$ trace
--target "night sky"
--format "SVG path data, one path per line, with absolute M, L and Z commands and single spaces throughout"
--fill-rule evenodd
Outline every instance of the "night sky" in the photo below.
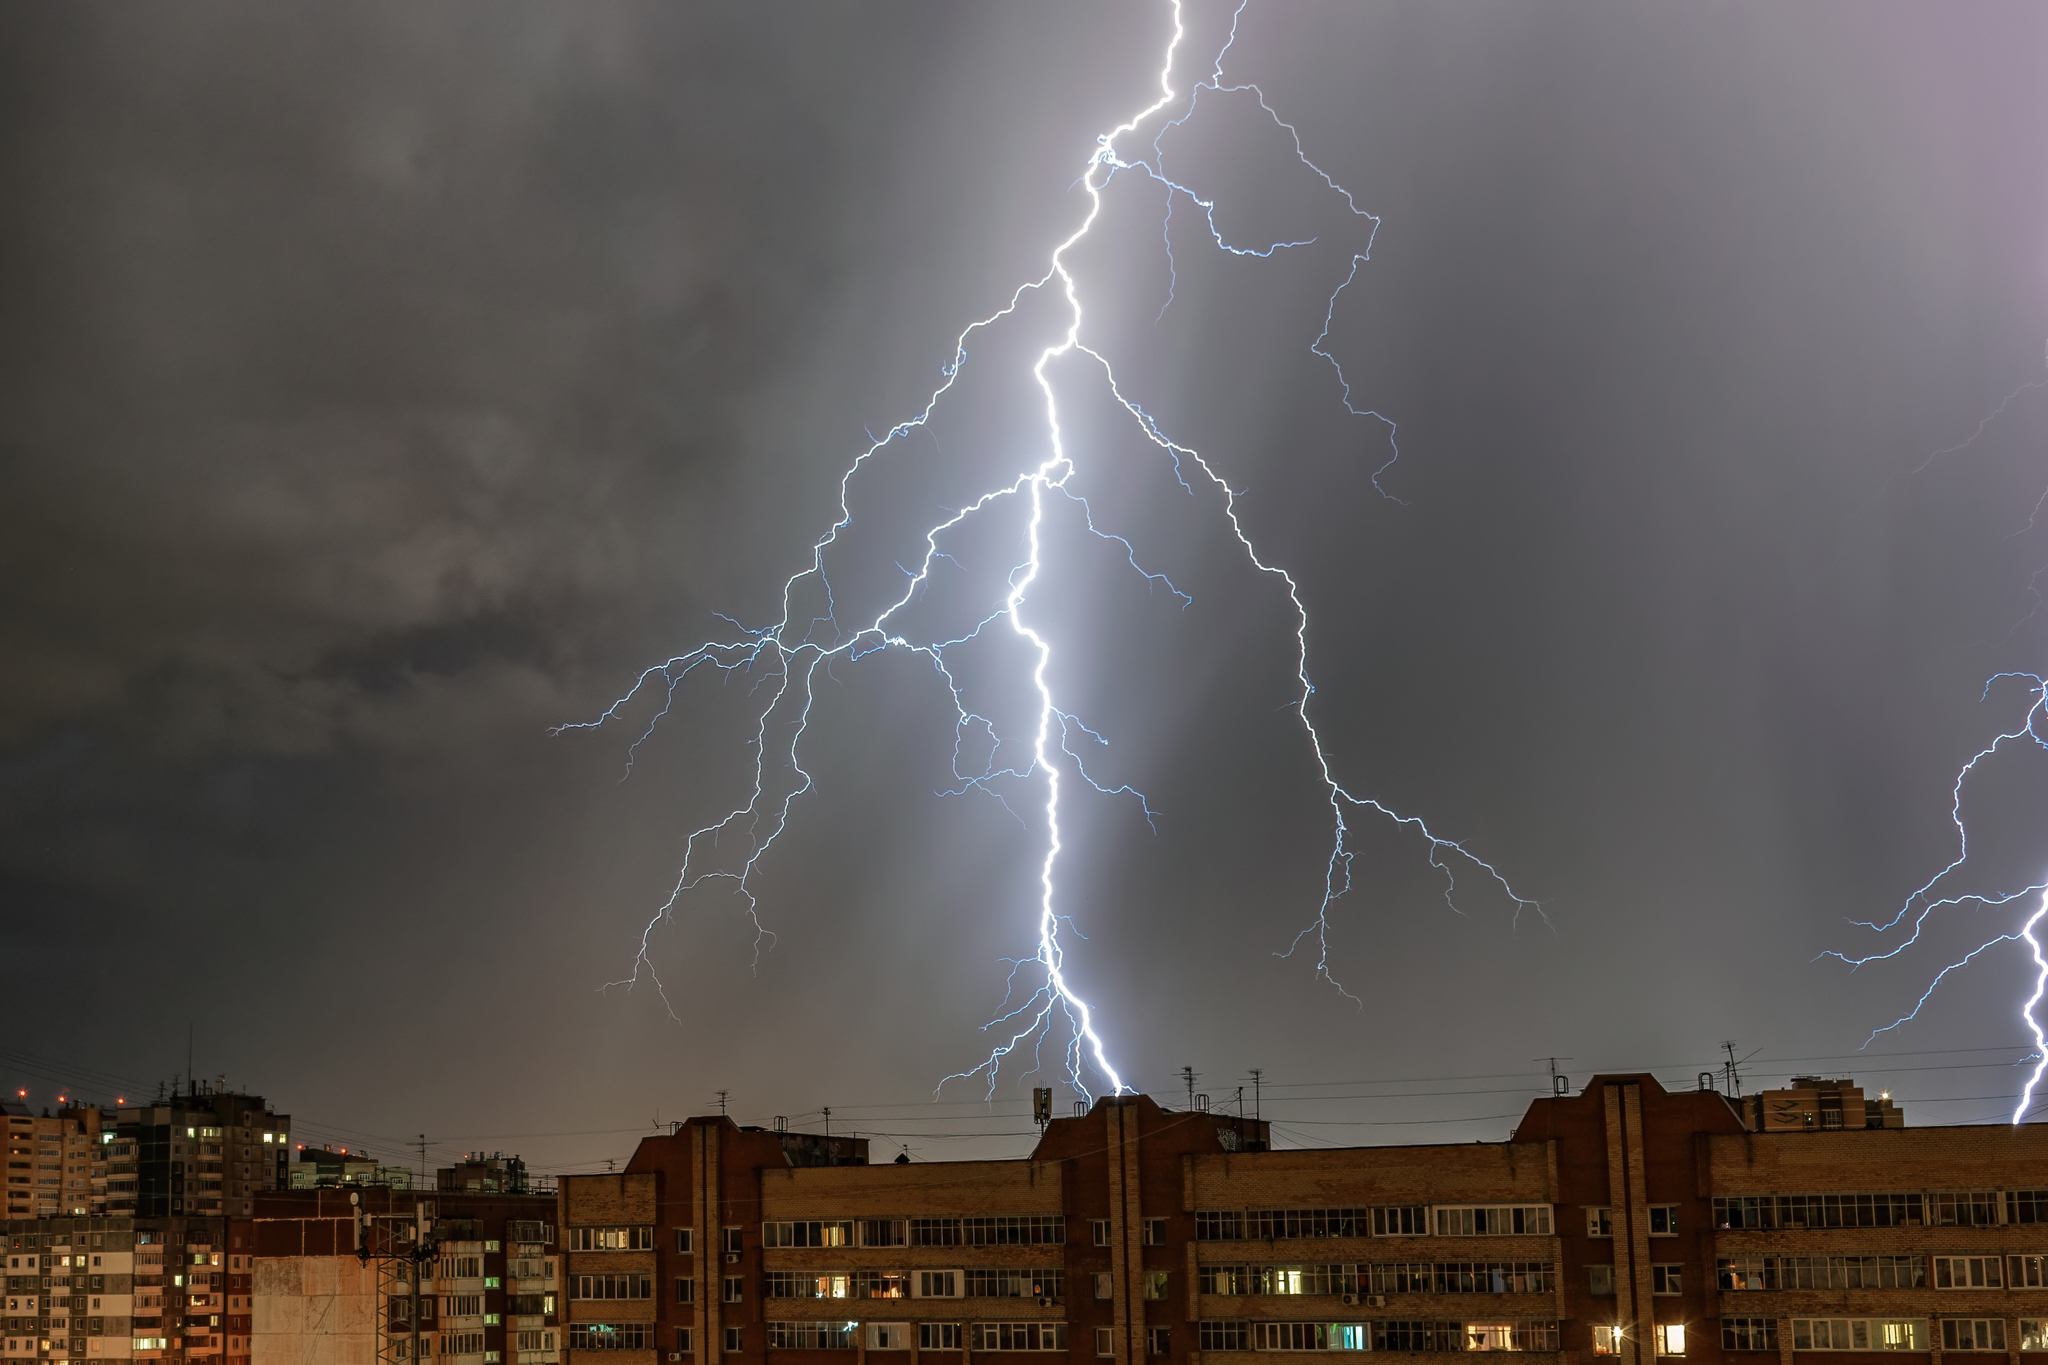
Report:
M 856 454 L 925 405 L 963 325 L 998 309 L 1080 222 L 1095 137 L 1153 100 L 1171 18 L 1164 4 L 37 6 L 0 14 L 0 1080 L 32 1098 L 146 1096 L 187 1067 L 271 1097 L 314 1142 L 518 1151 L 546 1170 L 600 1170 L 656 1124 L 709 1110 L 859 1130 L 922 1159 L 1024 1151 L 1026 1091 L 1060 1072 L 934 1086 L 984 1059 L 1010 964 L 1033 951 L 1043 787 L 1020 781 L 954 797 L 952 702 L 926 659 L 894 650 L 821 670 L 804 753 L 814 784 L 755 876 L 764 949 L 730 883 L 705 883 L 648 940 L 665 990 L 616 990 L 695 830 L 744 800 L 763 675 L 693 673 L 626 770 L 658 701 L 580 732 L 651 663 L 774 621 Z M 1233 243 L 1314 240 L 1262 260 L 1220 253 L 1187 199 L 1174 206 L 1172 304 L 1159 185 L 1122 174 L 1074 265 L 1092 343 L 1166 432 L 1213 462 L 1262 554 L 1294 575 L 1311 617 L 1312 712 L 1339 780 L 1481 853 L 1541 914 L 1458 862 L 1455 906 L 1413 830 L 1354 809 L 1354 887 L 1329 916 L 1330 985 L 1290 943 L 1316 916 L 1330 818 L 1296 717 L 1291 606 L 1230 537 L 1213 488 L 1186 492 L 1084 363 L 1054 366 L 1077 492 L 1193 605 L 1135 573 L 1064 504 L 1048 513 L 1056 562 L 1027 598 L 1099 780 L 1150 800 L 1066 789 L 1060 885 L 1071 971 L 1125 1080 L 1175 1103 L 1183 1064 L 1223 1106 L 1256 1068 L 1284 1144 L 1497 1140 L 1560 1070 L 1643 1070 L 1686 1085 L 1734 1039 L 1750 1086 L 1817 1071 L 1892 1090 L 1914 1124 L 2002 1120 L 2027 1056 L 2025 945 L 1987 951 L 1893 1032 L 1941 966 L 2018 925 L 2038 900 L 1941 910 L 1915 948 L 1855 973 L 1819 953 L 1895 946 L 1869 931 L 1958 853 L 1949 795 L 1961 763 L 2026 711 L 2026 685 L 1987 676 L 2048 665 L 2048 510 L 2047 16 L 2025 4 L 1252 3 L 1223 76 L 1258 83 L 1314 159 L 1382 223 L 1351 216 L 1248 96 L 1206 97 L 1162 147 Z M 856 479 L 833 607 L 853 617 L 901 589 L 925 525 L 1045 456 L 1029 362 L 1066 319 L 1044 298 L 971 347 L 957 397 Z M 1964 787 L 1973 858 L 1946 890 L 2011 893 L 2048 872 L 2048 755 L 2015 746 Z M 998 517 L 956 543 L 917 624 L 942 634 L 999 606 L 1020 523 Z M 1016 638 L 1002 624 L 968 680 L 1013 743 L 1029 744 Z M 1230 8 L 1193 3 L 1178 88 L 1210 69 Z

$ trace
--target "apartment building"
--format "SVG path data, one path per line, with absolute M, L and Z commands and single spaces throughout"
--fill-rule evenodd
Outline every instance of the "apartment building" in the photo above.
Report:
M 279 1192 L 258 1197 L 252 1225 L 253 1269 L 252 1365 L 560 1365 L 559 1256 L 555 1243 L 554 1195 L 439 1193 L 371 1187 Z M 412 1251 L 423 1247 L 430 1255 L 416 1281 Z
M 1017 1161 L 798 1165 L 782 1135 L 702 1117 L 645 1140 L 620 1174 L 563 1178 L 559 1193 L 569 1365 L 649 1365 L 663 1358 L 724 1365 L 816 1351 L 815 1365 L 882 1354 L 909 1365 L 928 1352 L 963 1365 L 981 1351 L 1137 1363 L 1360 1350 L 1403 1358 L 1485 1350 L 1646 1365 L 1657 1358 L 1742 1362 L 1799 1355 L 2048 1356 L 2048 1126 L 1906 1129 L 1881 1109 L 1875 1125 L 1751 1130 L 1741 1107 L 1711 1090 L 1668 1092 L 1650 1075 L 1614 1075 L 1533 1103 L 1509 1142 L 1276 1152 L 1225 1117 L 1165 1110 L 1144 1095 L 1102 1100 L 1077 1117 L 1050 1121 L 1031 1156 Z
M 183 1094 L 99 1114 L 104 1140 L 110 1152 L 105 1213 L 146 1218 L 251 1217 L 257 1195 L 290 1186 L 291 1118 L 275 1112 L 264 1098 L 199 1083 Z
M 39 1116 L 23 1103 L 0 1103 L 7 1139 L 7 1176 L 4 1215 L 11 1219 L 103 1212 L 110 1158 L 102 1139 L 100 1110 L 92 1107 L 62 1108 L 54 1118 L 47 1109 Z
M 125 1217 L 87 1216 L 8 1221 L 0 1226 L 0 1256 L 4 1256 L 5 1312 L 0 1318 L 0 1359 L 55 1362 L 85 1362 L 134 1359 L 212 1365 L 248 1365 L 246 1226 L 223 1219 L 137 1220 Z

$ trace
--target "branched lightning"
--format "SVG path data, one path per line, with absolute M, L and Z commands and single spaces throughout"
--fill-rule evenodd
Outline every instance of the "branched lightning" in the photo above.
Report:
M 1038 868 L 1036 952 L 1011 961 L 1007 997 L 985 1029 L 999 1039 L 981 1064 L 946 1080 L 981 1078 L 992 1095 L 1001 1066 L 1026 1046 L 1035 1063 L 1045 1042 L 1063 1028 L 1064 1073 L 1079 1094 L 1092 1095 L 1096 1076 L 1115 1094 L 1127 1088 L 1110 1061 L 1092 1010 L 1068 977 L 1061 928 L 1079 934 L 1057 907 L 1063 785 L 1070 775 L 1101 795 L 1134 799 L 1150 823 L 1158 812 L 1132 784 L 1092 775 L 1090 761 L 1109 741 L 1057 698 L 1052 678 L 1055 638 L 1030 599 L 1045 567 L 1048 515 L 1076 517 L 1078 528 L 1121 549 L 1123 562 L 1148 585 L 1188 607 L 1194 601 L 1165 575 L 1146 569 L 1128 538 L 1097 525 L 1094 510 L 1078 490 L 1050 366 L 1066 357 L 1085 357 L 1146 440 L 1166 455 L 1182 488 L 1193 496 L 1190 468 L 1216 490 L 1225 521 L 1253 569 L 1282 583 L 1293 612 L 1295 696 L 1292 702 L 1329 801 L 1331 844 L 1315 915 L 1282 956 L 1314 937 L 1317 975 L 1344 992 L 1329 968 L 1329 913 L 1350 886 L 1353 853 L 1347 816 L 1366 809 L 1420 835 L 1454 909 L 1460 862 L 1490 877 L 1520 910 L 1542 911 L 1492 865 L 1426 823 L 1342 786 L 1310 713 L 1309 616 L 1296 577 L 1258 553 L 1238 514 L 1239 495 L 1200 452 L 1169 437 L 1150 413 L 1120 385 L 1109 358 L 1085 340 L 1081 291 L 1067 259 L 1105 214 L 1105 190 L 1121 172 L 1143 177 L 1164 188 L 1169 307 L 1173 286 L 1172 211 L 1178 199 L 1198 207 L 1215 248 L 1235 256 L 1265 258 L 1313 240 L 1237 245 L 1217 226 L 1215 202 L 1166 172 L 1165 140 L 1191 118 L 1201 97 L 1248 97 L 1293 139 L 1296 156 L 1367 225 L 1364 244 L 1329 297 L 1322 328 L 1309 349 L 1335 370 L 1346 410 L 1384 425 L 1389 455 L 1374 473 L 1374 485 L 1399 457 L 1393 421 L 1353 404 L 1351 381 L 1327 345 L 1338 301 L 1365 263 L 1379 221 L 1306 154 L 1298 129 L 1279 117 L 1258 85 L 1223 82 L 1223 60 L 1236 40 L 1241 3 L 1208 77 L 1177 94 L 1174 63 L 1186 33 L 1181 0 L 1168 0 L 1173 21 L 1154 100 L 1101 137 L 1075 184 L 1087 198 L 1080 225 L 1052 248 L 1044 274 L 1017 286 L 1001 308 L 961 330 L 939 381 L 917 414 L 870 441 L 839 477 L 838 517 L 813 544 L 808 564 L 784 580 L 778 620 L 758 629 L 733 624 L 732 638 L 708 641 L 644 671 L 625 694 L 590 721 L 561 726 L 556 732 L 605 726 L 644 695 L 660 694 L 655 714 L 628 749 L 628 763 L 674 706 L 678 687 L 700 669 L 752 680 L 752 777 L 742 801 L 688 836 L 676 881 L 643 928 L 630 975 L 609 985 L 630 988 L 645 978 L 670 1006 L 648 952 L 655 929 L 673 916 L 685 895 L 715 881 L 729 884 L 756 930 L 755 962 L 774 937 L 762 922 L 753 876 L 789 824 L 793 805 L 815 785 L 802 760 L 821 668 L 891 649 L 927 660 L 952 704 L 955 736 L 951 780 L 939 795 L 990 794 L 1016 814 L 997 784 L 1042 783 L 1045 836 Z M 968 363 L 970 343 L 1042 295 L 1064 306 L 1065 326 L 1040 349 L 1029 372 L 1043 400 L 1044 456 L 927 527 L 920 561 L 904 566 L 902 592 L 861 624 L 844 625 L 827 570 L 828 558 L 853 522 L 851 484 L 888 449 L 928 425 Z M 1024 553 L 1006 572 L 1001 596 L 969 630 L 945 639 L 913 639 L 901 621 L 930 585 L 937 565 L 960 565 L 945 546 L 999 508 L 1022 511 Z M 999 621 L 1024 645 L 1037 719 L 1027 739 L 1003 735 L 994 718 L 973 705 L 952 654 Z M 1155 121 L 1146 156 L 1125 154 Z
M 2022 1087 L 2011 1122 L 2018 1125 L 2033 1106 L 2035 1092 L 2048 1068 L 2048 1037 L 2037 1011 L 2048 990 L 2048 960 L 2037 932 L 2048 913 L 2048 877 L 2016 890 L 1994 893 L 1944 890 L 1963 875 L 1972 855 L 1970 833 L 1963 811 L 1965 787 L 1975 773 L 2009 746 L 2048 751 L 2048 677 L 2018 670 L 1996 673 L 1986 681 L 1980 701 L 1988 701 L 1993 685 L 2009 680 L 2024 682 L 2028 701 L 2017 726 L 1999 734 L 1962 764 L 1952 785 L 1950 817 L 1958 845 L 1954 858 L 1903 902 L 1898 911 L 1887 921 L 1851 921 L 1858 927 L 1887 935 L 1910 923 L 1903 938 L 1887 949 L 1857 956 L 1831 950 L 1822 954 L 1857 968 L 1869 963 L 1893 959 L 1918 943 L 1936 911 L 1966 905 L 1990 909 L 2032 899 L 2034 908 L 2016 930 L 1989 938 L 1937 971 L 1911 1009 L 1892 1022 L 1874 1030 L 1864 1044 L 1915 1019 L 1947 978 L 2003 944 L 2026 944 L 2036 971 L 2033 991 L 2019 1011 L 2022 1024 L 2034 1040 L 2033 1068 Z M 1926 472 L 1937 460 L 1960 453 L 1976 443 L 2016 399 L 2033 390 L 2048 386 L 2048 380 L 2036 379 L 2020 384 L 1980 421 L 1966 439 L 1931 453 L 1909 471 L 1915 476 Z M 2034 530 L 2048 497 L 2045 489 L 2025 524 L 2007 540 Z M 2027 584 L 2038 608 L 2037 584 L 2044 570 L 2037 569 Z

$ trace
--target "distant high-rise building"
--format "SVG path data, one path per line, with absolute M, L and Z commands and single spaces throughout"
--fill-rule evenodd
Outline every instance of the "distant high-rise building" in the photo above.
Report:
M 108 1152 L 106 1213 L 150 1218 L 208 1216 L 248 1217 L 256 1194 L 288 1187 L 291 1147 L 290 1116 L 275 1113 L 264 1098 L 201 1085 L 188 1093 L 114 1111 L 97 1111 L 102 1141 Z
M 109 1167 L 103 1139 L 101 1111 L 93 1107 L 64 1108 L 53 1118 L 46 1109 L 40 1117 L 24 1104 L 9 1102 L 0 1105 L 7 1134 L 7 1172 L 5 1214 L 9 1219 L 102 1213 Z

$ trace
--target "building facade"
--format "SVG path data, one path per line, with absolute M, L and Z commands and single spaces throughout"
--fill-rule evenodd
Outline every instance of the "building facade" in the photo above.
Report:
M 1404 1358 L 1487 1350 L 1648 1365 L 1657 1358 L 1747 1362 L 1829 1354 L 1827 1365 L 1866 1365 L 1848 1357 L 2048 1355 L 2048 1126 L 1905 1129 L 1874 1108 L 1877 1125 L 1750 1130 L 1738 1105 L 1711 1090 L 1668 1092 L 1649 1075 L 1600 1076 L 1578 1093 L 1537 1100 L 1508 1142 L 1275 1152 L 1219 1115 L 1168 1112 L 1143 1095 L 1101 1100 L 1082 1116 L 1050 1121 L 1031 1157 L 1016 1161 L 798 1165 L 785 1135 L 701 1117 L 643 1142 L 622 1173 L 563 1178 L 558 1195 L 570 1365 L 737 1364 L 791 1356 L 788 1365 L 829 1365 L 880 1353 L 905 1365 L 930 1352 L 959 1365 L 982 1352 L 1114 1361 L 1119 1365 L 1360 1350 Z
M 40 1117 L 22 1103 L 0 1104 L 7 1135 L 7 1175 L 4 1211 L 6 1218 L 19 1219 L 98 1213 L 105 1210 L 110 1156 L 101 1133 L 101 1111 L 93 1107 L 65 1108 L 52 1117 L 46 1109 Z

